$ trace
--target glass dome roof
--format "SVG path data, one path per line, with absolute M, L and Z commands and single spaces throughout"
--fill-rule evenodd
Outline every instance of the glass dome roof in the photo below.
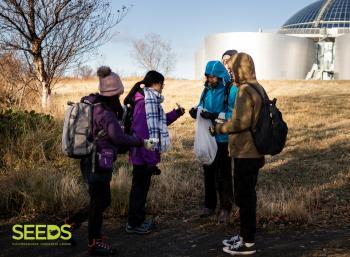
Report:
M 344 32 L 350 31 L 350 0 L 321 0 L 313 3 L 307 6 L 288 19 L 285 24 L 281 27 L 280 32 L 285 33 L 294 33 L 298 34 L 309 33 L 319 33 L 321 28 L 331 28 L 344 29 L 343 33 Z

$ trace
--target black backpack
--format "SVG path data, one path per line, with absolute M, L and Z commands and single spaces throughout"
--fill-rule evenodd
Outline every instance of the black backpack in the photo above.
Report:
M 258 119 L 255 129 L 250 128 L 253 137 L 254 143 L 259 153 L 263 155 L 275 155 L 280 153 L 283 149 L 286 143 L 288 131 L 287 123 L 283 119 L 281 113 L 277 107 L 276 104 L 277 99 L 270 100 L 267 94 L 264 89 L 262 94 L 256 85 L 250 84 L 260 96 L 262 99 L 262 107 L 258 117 Z
M 135 105 L 136 104 L 133 97 L 130 97 L 132 98 L 126 100 L 124 108 L 124 114 L 122 120 L 123 125 L 125 134 L 132 135 L 131 127 L 132 127 L 133 120 L 133 116 Z M 145 91 L 141 90 L 136 91 L 140 93 L 144 96 L 144 92 Z
M 124 107 L 124 111 L 121 123 L 125 134 L 130 135 L 132 135 L 131 126 L 132 128 L 133 119 L 133 115 L 135 106 L 135 102 L 133 98 L 133 97 L 126 99 Z M 118 148 L 118 154 L 125 154 L 129 152 L 130 147 L 126 146 L 123 146 Z M 144 95 L 144 91 L 142 90 L 140 90 L 136 91 L 140 93 L 143 95 Z

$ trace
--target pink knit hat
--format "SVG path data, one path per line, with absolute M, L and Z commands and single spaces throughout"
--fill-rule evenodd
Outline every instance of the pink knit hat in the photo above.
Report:
M 99 91 L 101 95 L 105 96 L 109 96 L 120 95 L 124 93 L 124 87 L 120 78 L 118 74 L 114 73 L 110 68 L 106 66 L 103 66 L 99 68 L 98 67 L 97 74 L 99 78 Z

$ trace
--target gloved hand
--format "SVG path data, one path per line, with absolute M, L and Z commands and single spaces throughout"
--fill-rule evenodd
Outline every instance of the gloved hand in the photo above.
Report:
M 213 136 L 215 136 L 219 134 L 223 134 L 221 133 L 222 129 L 222 128 L 224 124 L 225 123 L 217 123 L 215 121 L 213 125 L 209 127 L 209 133 Z
M 161 170 L 156 166 L 148 166 L 148 171 L 151 172 L 152 175 L 159 175 L 161 174 Z
M 193 108 L 195 107 L 191 108 L 189 112 L 190 116 L 194 119 L 198 118 L 197 117 L 198 108 Z
M 212 135 L 210 136 L 214 136 L 213 137 L 217 135 L 216 129 L 215 126 L 210 126 L 209 129 L 209 133 Z
M 217 119 L 219 115 L 218 113 L 213 113 L 205 111 L 202 111 L 200 114 L 202 118 L 207 119 L 214 121 L 216 120 L 214 119 Z
M 143 143 L 143 147 L 144 145 L 145 149 L 150 150 L 154 150 L 155 147 L 155 143 L 153 139 L 144 139 Z
M 182 107 L 180 106 L 175 110 L 179 116 L 183 116 L 185 113 L 185 109 Z

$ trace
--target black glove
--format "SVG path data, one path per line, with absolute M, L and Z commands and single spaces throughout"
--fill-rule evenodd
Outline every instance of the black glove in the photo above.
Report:
M 213 137 L 217 135 L 216 129 L 215 126 L 210 126 L 209 129 L 209 133 L 212 135 L 210 136 L 214 136 Z
M 198 108 L 193 108 L 195 107 L 191 108 L 189 112 L 190 116 L 194 119 L 196 119 L 198 110 Z
M 159 175 L 161 174 L 161 170 L 156 166 L 148 166 L 148 171 L 153 175 Z
M 183 116 L 185 113 L 185 109 L 181 107 L 180 107 L 175 110 L 179 116 Z
M 218 118 L 219 114 L 217 113 L 213 113 L 205 111 L 202 111 L 200 114 L 202 118 L 207 119 L 214 121 Z

